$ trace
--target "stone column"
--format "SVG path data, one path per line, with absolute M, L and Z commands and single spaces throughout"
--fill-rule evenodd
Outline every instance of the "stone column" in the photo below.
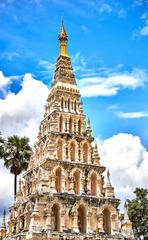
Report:
M 90 220 L 91 220 L 92 213 L 89 211 L 87 215 L 87 220 L 86 229 L 86 233 L 92 232 L 90 224 Z
M 72 228 L 75 232 L 79 233 L 78 224 L 78 216 L 77 212 L 74 212 L 73 215 L 73 224 Z
M 65 222 L 65 210 L 63 210 L 65 209 L 61 210 L 61 230 L 60 228 L 61 232 L 66 229 Z M 63 207 L 63 206 L 62 205 L 62 207 Z
M 80 142 L 78 142 L 78 150 L 77 148 L 78 152 L 78 162 L 81 162 L 81 153 Z
M 49 212 L 48 214 L 47 212 L 46 219 L 46 228 L 47 230 L 51 230 L 51 212 Z
M 55 176 L 51 176 L 51 192 L 54 193 L 56 192 L 55 187 Z
M 99 232 L 104 232 L 103 225 L 103 214 L 101 213 L 99 214 L 98 215 L 98 226 Z
M 78 122 L 76 121 L 75 125 L 76 123 L 76 134 L 78 134 Z
M 83 192 L 84 194 L 84 184 L 85 180 L 84 176 L 81 176 L 80 179 L 80 196 Z
M 89 194 L 90 196 L 91 192 L 91 180 L 88 176 L 87 179 L 87 194 Z
M 67 132 L 69 132 L 69 119 L 67 119 Z
M 62 174 L 61 177 L 61 181 L 62 187 L 61 191 L 64 192 L 65 192 L 65 174 Z
M 72 176 L 70 179 L 70 193 L 73 194 L 74 194 L 74 178 Z

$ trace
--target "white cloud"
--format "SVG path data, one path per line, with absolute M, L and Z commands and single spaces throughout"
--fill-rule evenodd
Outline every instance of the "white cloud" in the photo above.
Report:
M 118 90 L 118 88 L 116 87 L 112 87 L 108 88 L 105 84 L 98 83 L 98 84 L 89 85 L 85 86 L 85 85 L 81 87 L 81 84 L 80 87 L 80 91 L 82 96 L 85 97 L 89 97 L 104 96 L 112 96 L 117 94 Z M 95 80 L 93 79 L 88 79 L 88 78 L 84 80 L 88 81 L 86 80 L 90 81 L 88 80 Z M 99 78 L 98 81 L 99 83 Z
M 148 184 L 148 151 L 144 147 L 141 142 L 140 138 L 138 136 L 134 136 L 131 134 L 118 133 L 120 134 L 115 135 L 108 139 L 104 140 L 101 144 L 99 142 L 99 150 L 101 158 L 101 162 L 104 166 L 108 166 L 110 168 L 111 176 L 111 180 L 118 196 L 122 198 L 127 198 L 132 196 L 132 192 L 134 191 L 136 187 L 142 187 L 147 188 Z
M 2 181 L 0 181 L 0 207 L 2 211 L 4 208 L 8 208 L 12 202 L 14 198 L 14 193 L 13 191 L 14 187 L 13 185 L 14 179 L 13 175 L 9 173 L 9 171 L 3 166 L 3 162 L 0 158 L 0 179 L 2 179 Z
M 145 21 L 148 17 L 148 13 L 146 12 L 141 15 L 141 19 Z
M 88 32 L 88 28 L 84 25 L 81 25 L 81 30 L 82 28 L 83 32 L 87 33 Z
M 39 70 L 39 74 L 41 77 L 43 79 L 48 77 L 49 79 L 49 75 L 51 78 L 53 75 L 53 73 L 55 68 L 55 64 L 54 63 L 50 63 L 49 61 L 44 60 L 40 60 L 38 64 L 38 67 L 42 69 Z
M 20 54 L 16 52 L 3 52 L 5 53 L 1 54 L 0 58 L 3 59 L 9 59 L 7 60 L 11 61 L 16 58 L 20 57 Z
M 0 90 L 1 90 L 10 83 L 11 79 L 9 77 L 5 77 L 2 71 L 0 71 Z
M 30 3 L 35 3 L 39 8 L 41 5 L 41 0 L 31 0 Z
M 0 130 L 4 135 L 8 135 L 17 134 L 21 136 L 27 135 L 26 136 L 30 137 L 31 141 L 34 143 L 37 132 L 38 126 L 40 122 L 43 113 L 44 105 L 46 101 L 47 95 L 49 91 L 46 85 L 44 84 L 40 81 L 35 80 L 31 75 L 32 74 L 25 74 L 23 80 L 22 85 L 22 89 L 16 94 L 9 92 L 5 99 L 0 99 Z
M 141 118 L 148 117 L 148 111 L 143 111 L 139 112 L 141 111 L 137 112 L 124 112 L 119 111 L 115 112 L 115 115 L 119 117 L 119 118 L 123 118 L 127 119 L 132 118 L 130 119 L 137 118 Z
M 145 26 L 141 29 L 140 34 L 143 36 L 147 36 L 148 34 L 148 25 L 146 26 Z
M 102 3 L 100 7 L 99 6 L 99 11 L 100 13 L 104 13 L 104 12 L 108 13 L 112 12 L 112 9 L 111 5 L 110 5 L 106 3 Z
M 101 158 L 101 163 L 105 166 L 109 166 L 111 173 L 111 179 L 118 195 L 118 197 L 131 197 L 131 192 L 137 187 L 146 187 L 148 184 L 148 178 L 147 174 L 148 170 L 148 153 L 142 144 L 139 137 L 129 134 L 125 134 L 121 133 L 101 142 L 99 145 L 99 151 Z M 25 74 L 23 80 L 22 84 L 22 88 L 17 94 L 11 93 L 8 94 L 4 100 L 0 99 L 0 130 L 3 134 L 8 135 L 14 134 L 25 135 L 29 136 L 32 140 L 34 142 L 37 132 L 38 126 L 42 117 L 43 113 L 44 106 L 48 93 L 48 87 L 41 82 L 34 79 L 31 74 Z M 0 182 L 0 204 L 3 208 L 4 205 L 9 205 L 13 199 L 13 176 L 7 172 L 4 168 L 1 161 L 0 166 L 0 178 L 4 180 Z M 96 82 L 95 78 L 93 82 Z
M 147 1 L 143 0 L 134 0 L 134 5 L 137 6 L 141 6 Z
M 41 82 L 34 79 L 31 74 L 25 74 L 23 78 L 22 87 L 20 91 L 16 94 L 12 93 L 8 93 L 5 99 L 0 99 L 0 130 L 4 136 L 17 134 L 21 136 L 27 136 L 31 139 L 31 143 L 35 142 L 39 124 L 43 115 L 44 107 L 49 91 L 46 85 Z M 3 165 L 3 162 L 0 158 L 0 179 L 3 179 L 0 182 L 0 203 L 1 211 L 4 207 L 8 208 L 13 201 L 13 175 L 8 172 Z M 1 86 L 9 83 L 9 79 L 14 77 L 6 78 L 1 71 Z
M 118 91 L 124 88 L 135 89 L 144 86 L 144 85 L 148 80 L 148 74 L 146 70 L 134 68 L 131 72 L 118 72 L 118 70 L 115 72 L 110 69 L 109 69 L 107 73 L 107 67 L 104 71 L 104 72 L 99 69 L 101 71 L 95 74 L 99 76 L 93 77 L 89 77 L 80 79 L 78 82 L 82 96 L 86 97 L 97 96 L 110 96 L 115 95 L 119 92 Z M 102 75 L 104 74 L 105 76 Z
M 126 10 L 122 8 L 118 11 L 118 16 L 121 18 L 126 18 L 127 14 Z

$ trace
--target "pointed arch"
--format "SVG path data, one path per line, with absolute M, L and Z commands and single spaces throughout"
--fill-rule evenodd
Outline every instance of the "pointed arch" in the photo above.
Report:
M 80 171 L 76 170 L 73 175 L 74 183 L 74 190 L 75 194 L 78 194 L 79 196 L 80 192 Z
M 111 213 L 109 209 L 107 208 L 106 207 L 103 211 L 103 224 L 104 232 L 107 234 L 111 234 Z
M 52 218 L 53 228 L 52 226 L 53 229 L 51 230 L 56 231 L 60 232 L 60 227 L 61 229 L 60 224 L 61 226 L 60 212 L 60 208 L 58 204 L 54 204 L 52 207 Z
M 62 172 L 60 167 L 56 169 L 55 174 L 55 188 L 57 192 L 61 192 L 62 190 Z
M 87 223 L 86 214 L 87 216 L 86 211 L 86 207 L 84 205 L 80 205 L 78 209 L 78 224 L 79 232 L 82 233 L 86 233 L 87 231 Z
M 63 142 L 60 138 L 57 143 L 57 156 L 58 160 L 62 160 L 63 158 Z
M 71 161 L 75 161 L 76 159 L 76 144 L 73 140 L 70 144 L 70 159 Z
M 97 196 L 97 176 L 95 172 L 94 171 L 91 175 L 91 195 L 93 196 Z
M 83 163 L 87 164 L 88 162 L 88 145 L 86 141 L 83 145 Z

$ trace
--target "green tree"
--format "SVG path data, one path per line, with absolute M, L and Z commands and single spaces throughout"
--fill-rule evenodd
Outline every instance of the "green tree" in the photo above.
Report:
M 135 188 L 137 189 L 133 192 L 136 194 L 136 198 L 132 200 L 128 200 L 129 204 L 128 207 L 128 211 L 129 217 L 133 225 L 133 229 L 135 238 L 137 239 L 141 239 L 148 240 L 148 190 L 143 188 Z
M 9 169 L 12 174 L 14 174 L 14 197 L 16 196 L 17 188 L 17 177 L 22 171 L 27 169 L 29 162 L 31 154 L 31 148 L 29 144 L 29 139 L 26 137 L 11 136 L 4 140 L 3 143 L 2 149 L 3 149 L 1 156 L 4 160 L 4 165 Z

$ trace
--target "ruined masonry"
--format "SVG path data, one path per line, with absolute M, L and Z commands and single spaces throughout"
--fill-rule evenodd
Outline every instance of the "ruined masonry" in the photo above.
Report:
M 38 140 L 34 146 L 34 152 L 30 160 L 29 166 L 19 183 L 19 188 L 16 196 L 16 200 L 10 210 L 10 216 L 8 230 L 6 235 L 6 239 L 39 240 L 78 239 L 117 239 L 132 238 L 132 225 L 127 214 L 127 210 L 123 223 L 123 228 L 120 229 L 119 213 L 118 208 L 120 200 L 115 197 L 113 188 L 110 181 L 110 174 L 108 170 L 107 175 L 107 179 L 105 184 L 103 174 L 105 167 L 101 163 L 96 143 L 92 145 L 94 140 L 89 118 L 87 124 L 83 109 L 82 100 L 76 82 L 70 59 L 67 52 L 67 42 L 68 38 L 63 23 L 58 37 L 60 44 L 60 53 L 57 59 L 51 87 L 47 100 L 44 117 L 39 127 Z

